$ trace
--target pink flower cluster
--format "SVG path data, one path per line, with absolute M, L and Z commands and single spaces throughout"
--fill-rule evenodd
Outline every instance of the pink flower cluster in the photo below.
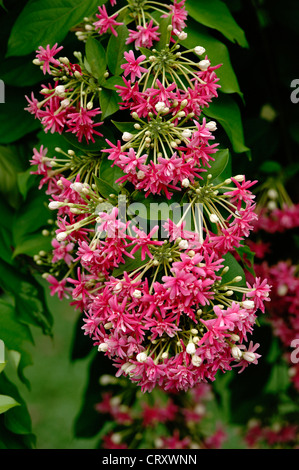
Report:
M 265 446 L 268 448 L 275 448 L 279 449 L 284 448 L 289 448 L 298 449 L 298 426 L 295 424 L 284 423 L 276 425 L 270 426 L 271 425 L 264 426 L 259 422 L 253 422 L 249 424 L 248 429 L 245 436 L 245 441 L 249 448 L 262 448 Z
M 294 204 L 290 205 L 284 204 L 282 208 L 277 207 L 272 210 L 268 208 L 262 208 L 259 212 L 259 216 L 255 224 L 255 231 L 259 231 L 262 230 L 269 233 L 273 234 L 279 232 L 281 233 L 291 229 L 298 228 L 299 226 L 299 204 Z
M 261 276 L 266 276 L 272 286 L 271 300 L 267 307 L 268 318 L 273 328 L 273 333 L 281 342 L 283 349 L 283 354 L 290 369 L 290 379 L 297 390 L 299 391 L 299 359 L 295 353 L 295 360 L 292 362 L 292 353 L 295 349 L 292 345 L 294 340 L 298 340 L 295 347 L 299 346 L 299 279 L 297 266 L 290 261 L 279 261 L 277 264 L 271 265 L 265 260 L 260 264 L 256 264 L 255 269 Z
M 210 386 L 206 384 L 201 384 L 190 391 L 185 395 L 183 400 L 177 400 L 175 396 L 167 394 L 157 397 L 152 397 L 153 405 L 143 400 L 140 410 L 134 406 L 130 408 L 122 402 L 121 395 L 112 394 L 108 384 L 100 402 L 96 403 L 95 410 L 101 414 L 105 414 L 114 422 L 114 429 L 102 437 L 102 448 L 132 448 L 131 434 L 134 434 L 133 442 L 137 445 L 142 445 L 144 432 L 153 433 L 152 449 L 220 449 L 227 438 L 223 425 L 218 424 L 208 434 L 203 423 L 207 415 L 207 403 L 214 398 Z M 135 439 L 136 429 L 141 429 L 139 434 Z M 157 428 L 163 424 L 164 428 L 162 432 Z M 190 437 L 190 426 L 195 430 Z M 180 427 L 176 426 L 179 421 Z
M 80 87 L 81 78 L 84 80 L 82 69 L 78 64 L 72 64 L 68 59 L 63 57 L 56 60 L 55 56 L 63 49 L 55 44 L 51 49 L 49 45 L 45 48 L 39 46 L 34 63 L 38 65 L 42 68 L 44 74 L 77 79 L 77 84 L 75 80 L 70 80 L 69 86 L 65 86 L 56 81 L 54 87 L 50 84 L 47 86 L 43 85 L 40 93 L 44 98 L 39 101 L 31 92 L 31 97 L 25 96 L 28 105 L 25 109 L 41 122 L 45 133 L 49 132 L 62 134 L 62 132 L 69 132 L 75 135 L 80 143 L 84 137 L 87 142 L 91 141 L 94 142 L 94 135 L 103 136 L 96 128 L 103 123 L 94 121 L 101 113 L 100 108 L 90 108 L 82 103 L 82 90 Z
M 109 32 L 118 37 L 117 26 L 125 24 L 122 22 L 118 22 L 117 17 L 126 10 L 132 18 L 138 17 L 140 21 L 136 25 L 134 29 L 129 29 L 129 35 L 126 41 L 126 45 L 133 43 L 136 49 L 142 47 L 147 48 L 151 48 L 156 41 L 159 41 L 160 32 L 159 31 L 159 25 L 156 20 L 152 15 L 155 11 L 160 13 L 161 18 L 170 18 L 174 33 L 177 35 L 181 33 L 186 26 L 187 14 L 185 7 L 185 0 L 178 1 L 174 0 L 173 4 L 168 4 L 161 2 L 150 2 L 140 16 L 140 6 L 131 2 L 124 6 L 119 10 L 109 15 L 105 5 L 98 7 L 98 12 L 95 16 L 97 21 L 88 22 L 89 29 L 93 32 L 93 28 L 98 34 L 102 35 Z M 79 38 L 85 38 L 85 28 L 81 33 L 80 29 L 78 33 Z M 111 3 L 112 7 L 116 5 L 116 1 Z M 153 25 L 155 21 L 156 26 Z
M 167 391 L 186 391 L 203 382 L 213 381 L 218 371 L 226 372 L 236 366 L 242 371 L 250 364 L 256 364 L 260 356 L 256 351 L 259 345 L 252 342 L 246 347 L 255 325 L 258 310 L 264 312 L 264 303 L 269 300 L 270 285 L 261 276 L 246 285 L 243 276 L 230 275 L 226 255 L 234 254 L 251 232 L 256 217 L 254 196 L 250 190 L 256 181 L 247 181 L 244 175 L 239 175 L 214 184 L 208 171 L 217 155 L 216 144 L 209 144 L 216 126 L 215 122 L 200 121 L 202 108 L 217 96 L 218 79 L 207 57 L 199 62 L 189 58 L 190 54 L 204 55 L 203 47 L 178 52 L 179 40 L 184 40 L 184 1 L 176 2 L 167 9 L 176 13 L 169 31 L 169 43 L 161 53 L 152 49 L 153 56 L 141 54 L 137 58 L 133 51 L 125 53 L 123 85 L 117 87 L 121 100 L 121 111 L 128 111 L 134 120 L 131 132 L 124 132 L 122 138 L 125 143 L 107 141 L 110 147 L 96 156 L 88 153 L 78 158 L 72 150 L 60 158 L 49 158 L 45 148 L 35 149 L 31 165 L 37 165 L 35 173 L 42 176 L 40 187 L 47 183 L 47 192 L 51 197 L 49 208 L 57 211 L 52 254 L 41 259 L 52 294 L 57 293 L 60 298 L 72 296 L 71 304 L 84 312 L 83 329 L 85 335 L 89 335 L 94 345 L 114 363 L 117 377 L 126 376 L 144 392 L 159 387 Z M 92 140 L 99 124 L 91 120 L 101 111 L 87 106 L 82 96 L 82 75 L 65 59 L 56 60 L 57 46 L 40 50 L 39 63 L 48 71 L 54 67 L 63 68 L 63 73 L 71 76 L 72 90 L 60 86 L 43 88 L 47 97 L 40 104 L 32 97 L 29 109 L 45 125 L 45 131 L 61 133 L 66 128 L 80 139 Z M 101 159 L 121 168 L 123 175 L 118 181 L 120 193 L 125 196 L 132 190 L 145 195 L 154 194 L 170 199 L 174 193 L 182 192 L 189 204 L 177 223 L 167 217 L 163 224 L 167 237 L 161 237 L 159 224 L 147 230 L 132 222 L 128 216 L 123 221 L 115 193 L 104 198 L 96 175 Z M 106 8 L 101 7 L 96 26 L 102 34 L 115 27 L 116 16 L 108 16 Z M 77 96 L 76 104 L 65 96 Z M 71 101 L 65 108 L 62 104 L 66 98 Z M 192 223 L 187 225 L 189 215 Z

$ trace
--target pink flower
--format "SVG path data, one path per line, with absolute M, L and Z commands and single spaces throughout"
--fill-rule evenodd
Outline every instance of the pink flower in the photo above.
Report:
M 53 239 L 52 242 L 53 249 L 54 247 L 53 254 L 52 263 L 56 263 L 57 261 L 62 260 L 68 265 L 72 262 L 73 258 L 70 254 L 74 247 L 74 243 L 62 243 L 64 242 L 59 243 L 56 239 Z
M 144 261 L 147 254 L 150 258 L 154 258 L 149 249 L 151 245 L 161 246 L 163 243 L 163 241 L 153 240 L 151 239 L 152 237 L 157 231 L 159 227 L 155 226 L 148 234 L 141 230 L 136 227 L 133 227 L 133 229 L 137 235 L 137 237 L 128 237 L 128 239 L 132 240 L 132 245 L 135 245 L 131 251 L 132 256 L 140 247 L 141 249 L 141 260 Z
M 248 292 L 246 297 L 250 298 L 254 301 L 255 305 L 256 308 L 260 309 L 264 314 L 265 311 L 264 301 L 270 301 L 269 293 L 270 293 L 271 288 L 267 282 L 267 279 L 261 280 L 260 278 L 256 278 L 251 290 L 253 291 Z M 248 282 L 247 284 L 248 288 L 251 288 L 250 284 Z
M 130 78 L 133 82 L 136 78 L 140 78 L 143 72 L 144 73 L 148 71 L 148 70 L 140 65 L 140 63 L 144 61 L 147 57 L 144 55 L 140 55 L 136 60 L 134 54 L 134 53 L 131 49 L 129 52 L 124 52 L 125 59 L 127 60 L 127 63 L 121 65 L 121 68 L 124 69 L 124 75 L 126 76 L 130 74 Z
M 31 94 L 31 99 L 26 96 L 25 97 L 29 105 L 28 107 L 24 108 L 27 111 L 31 114 L 35 116 L 35 118 L 39 118 L 40 116 L 40 109 L 38 106 L 39 102 L 35 97 L 33 91 Z
M 98 108 L 92 110 L 88 110 L 82 107 L 78 112 L 73 112 L 68 114 L 66 123 L 69 129 L 65 132 L 71 132 L 77 136 L 79 142 L 81 142 L 83 137 L 85 137 L 87 144 L 90 141 L 95 142 L 93 135 L 104 136 L 94 128 L 101 125 L 104 123 L 100 122 L 95 123 L 92 118 L 96 116 L 101 113 L 100 109 Z
M 64 129 L 67 113 L 66 109 L 60 108 L 60 102 L 59 98 L 53 95 L 53 96 L 48 102 L 49 105 L 44 109 L 41 109 L 39 113 L 39 117 L 44 128 L 44 132 L 46 133 L 49 131 L 52 133 L 58 132 L 57 133 L 61 134 Z
M 99 12 L 99 14 L 95 14 L 99 21 L 94 22 L 95 30 L 99 30 L 99 34 L 103 34 L 107 32 L 109 28 L 110 30 L 114 36 L 117 36 L 117 31 L 113 28 L 119 25 L 121 25 L 124 23 L 119 23 L 115 21 L 115 19 L 118 15 L 117 13 L 109 17 L 105 5 L 101 6 L 103 7 L 98 6 Z
M 54 59 L 54 56 L 63 49 L 63 46 L 57 47 L 58 46 L 57 42 L 51 49 L 49 45 L 47 45 L 45 49 L 41 46 L 39 46 L 37 51 L 36 52 L 36 57 L 42 64 L 43 62 L 43 72 L 45 75 L 47 71 L 51 75 L 50 64 L 52 64 L 59 67 L 60 63 L 57 59 Z
M 125 44 L 129 44 L 135 42 L 136 49 L 141 47 L 150 48 L 153 46 L 153 41 L 158 41 L 160 35 L 157 31 L 159 28 L 159 26 L 153 26 L 153 20 L 150 20 L 150 22 L 145 24 L 145 26 L 139 25 L 136 27 L 137 31 L 133 30 L 129 30 L 129 36 Z
M 59 299 L 62 300 L 65 296 L 65 298 L 69 298 L 69 295 L 67 295 L 71 292 L 71 288 L 66 288 L 66 284 L 67 280 L 65 279 L 60 280 L 62 281 L 58 281 L 54 276 L 50 275 L 48 277 L 47 275 L 47 280 L 50 284 L 50 295 L 52 296 L 56 294 L 57 294 Z

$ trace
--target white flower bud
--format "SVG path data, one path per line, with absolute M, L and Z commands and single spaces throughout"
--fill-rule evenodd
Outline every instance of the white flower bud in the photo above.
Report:
M 57 210 L 60 206 L 61 208 L 62 203 L 58 201 L 51 201 L 48 205 L 49 209 L 53 210 Z
M 122 283 L 120 282 L 118 282 L 113 289 L 113 293 L 117 294 L 118 293 L 122 290 Z
M 183 31 L 178 34 L 178 38 L 181 40 L 185 40 L 188 36 L 189 35 L 185 32 Z
M 179 248 L 180 248 L 185 250 L 189 248 L 188 247 L 189 245 L 187 240 L 181 240 L 179 243 Z
M 233 177 L 237 182 L 241 182 L 244 181 L 245 177 L 245 175 L 243 175 L 239 174 L 241 175 L 237 175 Z
M 195 54 L 196 54 L 200 56 L 204 54 L 206 50 L 205 49 L 204 47 L 200 46 L 196 46 L 194 49 Z
M 186 350 L 187 353 L 191 355 L 193 355 L 196 351 L 196 347 L 194 343 L 193 342 L 189 342 L 187 345 Z
M 217 215 L 215 214 L 211 214 L 210 216 L 210 220 L 212 223 L 216 223 L 219 222 L 219 219 Z
M 71 189 L 72 189 L 77 192 L 81 193 L 84 187 L 83 184 L 79 182 L 75 182 L 70 185 Z
M 134 135 L 128 132 L 124 132 L 122 136 L 122 139 L 126 142 L 130 141 L 132 138 L 133 136 Z
M 182 181 L 182 186 L 186 188 L 189 187 L 190 183 L 190 182 L 188 178 L 184 178 Z
M 67 99 L 62 100 L 60 104 L 63 108 L 66 108 L 70 106 L 70 100 L 66 98 Z
M 141 180 L 145 177 L 145 173 L 141 170 L 137 172 L 137 175 L 136 175 L 139 180 Z
M 165 111 L 166 105 L 164 102 L 160 101 L 156 103 L 155 107 L 157 112 L 161 112 L 162 111 L 163 113 L 164 109 Z
M 141 298 L 142 294 L 143 293 L 139 290 L 138 289 L 134 290 L 133 294 L 132 294 L 134 298 L 139 299 Z
M 195 367 L 199 367 L 202 363 L 202 359 L 198 356 L 197 355 L 193 355 L 192 358 L 192 363 Z
M 231 353 L 234 358 L 238 360 L 241 359 L 242 355 L 242 353 L 241 349 L 237 346 L 233 346 L 231 349 Z
M 267 205 L 268 209 L 272 211 L 276 209 L 277 207 L 277 205 L 275 201 L 274 200 L 270 200 L 272 201 L 269 201 Z
M 56 237 L 57 241 L 64 241 L 67 237 L 68 236 L 67 232 L 61 232 L 57 234 Z
M 147 354 L 144 352 L 140 352 L 142 353 L 137 354 L 136 358 L 138 362 L 146 362 L 147 358 Z
M 285 296 L 287 294 L 288 290 L 288 286 L 286 284 L 282 284 L 278 286 L 277 290 L 277 294 L 280 296 Z
M 255 354 L 253 352 L 245 351 L 243 354 L 243 359 L 247 361 L 248 362 L 254 362 L 254 361 L 256 358 Z
M 242 306 L 246 309 L 253 309 L 255 306 L 254 301 L 248 300 L 246 300 L 242 302 Z
M 216 130 L 217 130 L 217 125 L 215 121 L 211 121 L 207 123 L 205 127 L 210 131 L 212 132 Z
M 268 193 L 269 198 L 273 199 L 277 199 L 278 197 L 278 192 L 273 188 L 272 188 L 268 190 L 267 195 Z
M 234 333 L 232 334 L 231 335 L 231 339 L 234 341 L 239 341 L 240 339 L 239 335 L 238 335 Z
M 182 136 L 186 138 L 187 138 L 191 137 L 192 133 L 193 132 L 189 129 L 184 129 L 183 133 L 182 131 Z
M 169 355 L 168 352 L 163 352 L 161 356 L 162 358 L 163 359 L 167 359 Z
M 100 345 L 99 343 L 98 350 L 100 352 L 106 352 L 108 349 L 108 347 L 107 343 L 101 343 Z
M 65 86 L 63 85 L 59 85 L 55 87 L 55 93 L 56 95 L 61 97 L 65 95 Z
M 210 61 L 205 59 L 201 61 L 198 64 L 199 68 L 203 71 L 206 71 L 210 65 Z

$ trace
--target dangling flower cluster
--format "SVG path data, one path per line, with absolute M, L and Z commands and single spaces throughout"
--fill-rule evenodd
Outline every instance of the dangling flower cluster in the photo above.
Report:
M 258 218 L 255 224 L 255 231 L 264 231 L 272 234 L 276 232 L 282 232 L 299 227 L 299 204 L 294 204 L 287 192 L 283 183 L 280 178 L 271 177 L 264 182 L 259 188 L 257 207 Z
M 51 197 L 49 208 L 57 211 L 56 224 L 53 228 L 53 251 L 49 254 L 39 253 L 37 262 L 45 268 L 44 277 L 49 281 L 52 294 L 57 293 L 60 298 L 71 295 L 73 305 L 84 313 L 83 333 L 89 335 L 95 346 L 114 363 L 117 378 L 124 375 L 146 392 L 158 387 L 168 391 L 188 390 L 202 382 L 213 381 L 218 371 L 224 372 L 238 366 L 242 372 L 249 364 L 256 364 L 260 356 L 256 351 L 259 346 L 248 339 L 254 328 L 258 310 L 264 312 L 264 302 L 268 301 L 270 288 L 266 280 L 258 277 L 246 285 L 243 273 L 231 274 L 227 257 L 243 244 L 253 228 L 255 203 L 251 188 L 255 183 L 240 175 L 213 184 L 213 174 L 208 171 L 217 157 L 216 144 L 209 144 L 217 124 L 200 119 L 202 110 L 217 95 L 218 79 L 207 57 L 197 64 L 193 56 L 206 53 L 201 46 L 179 52 L 179 42 L 186 36 L 172 23 L 167 30 L 166 44 L 136 56 L 133 50 L 125 53 L 123 67 L 123 85 L 116 87 L 121 98 L 121 112 L 128 112 L 134 120 L 130 129 L 115 143 L 105 140 L 109 145 L 99 156 L 90 152 L 79 156 L 73 151 L 56 150 L 61 157 L 48 157 L 46 148 L 35 149 L 31 163 L 37 166 L 36 173 L 42 176 L 40 187 L 47 183 L 47 192 Z M 55 59 L 57 47 L 41 51 L 40 64 L 60 78 L 66 76 L 68 98 L 88 111 L 89 93 L 96 93 L 89 79 L 85 89 L 84 61 L 80 61 L 81 72 L 68 64 L 69 76 L 62 65 L 65 61 Z M 167 196 L 180 195 L 179 214 L 172 206 L 173 217 L 166 216 L 160 225 L 155 223 L 149 229 L 134 219 L 131 204 L 134 194 Z M 106 182 L 97 177 L 100 162 L 110 162 L 122 170 L 123 176 L 111 185 L 119 182 L 118 190 L 107 194 Z M 116 16 L 109 16 L 103 6 L 97 24 L 102 34 L 115 26 Z M 172 22 L 184 19 L 183 2 L 175 3 L 168 10 L 174 13 Z M 84 136 L 91 139 L 96 123 L 75 131 L 79 141 Z M 56 86 L 45 100 L 66 98 L 55 91 Z M 31 111 L 42 108 L 32 98 Z M 51 131 L 63 132 L 55 123 Z
M 271 177 L 258 187 L 257 211 L 260 217 L 253 222 L 254 230 L 252 239 L 245 241 L 255 256 L 254 271 L 261 278 L 267 278 L 272 287 L 271 298 L 266 306 L 267 319 L 272 327 L 273 335 L 278 338 L 282 349 L 282 355 L 289 368 L 289 377 L 295 388 L 299 390 L 299 364 L 294 347 L 299 346 L 296 342 L 299 337 L 299 299 L 298 295 L 299 289 L 299 277 L 298 262 L 296 254 L 291 254 L 292 246 L 292 231 L 298 224 L 299 205 L 293 202 L 287 192 L 280 178 Z M 288 249 L 285 254 L 281 248 L 282 236 L 288 236 Z M 252 276 L 247 272 L 247 279 L 252 283 Z
M 201 173 L 207 171 L 215 157 L 217 144 L 209 143 L 215 138 L 211 133 L 217 129 L 214 121 L 207 122 L 204 117 L 200 124 L 199 118 L 204 107 L 208 106 L 213 97 L 217 97 L 218 79 L 214 71 L 221 65 L 212 66 L 207 58 L 196 63 L 193 56 L 205 54 L 204 48 L 196 47 L 190 50 L 186 49 L 180 52 L 179 36 L 174 44 L 158 51 L 154 48 L 147 58 L 143 53 L 136 58 L 133 51 L 125 52 L 126 61 L 123 65 L 123 85 L 115 85 L 121 99 L 121 109 L 129 111 L 134 120 L 130 132 L 124 132 L 122 136 L 123 143 L 119 140 L 116 146 L 108 140 L 109 148 L 103 151 L 109 154 L 108 158 L 126 174 L 118 182 L 130 182 L 139 191 L 145 191 L 145 195 L 164 193 L 169 200 L 173 190 L 178 191 L 189 182 L 193 183 L 196 178 L 202 178 Z M 167 32 L 172 32 L 171 25 Z
M 261 419 L 252 419 L 248 424 L 245 433 L 245 441 L 248 447 L 248 448 L 259 449 L 298 449 L 299 440 L 298 425 L 291 422 L 276 420 L 272 423 L 268 423 L 265 425 Z
M 150 449 L 218 449 L 222 447 L 228 436 L 222 423 L 218 423 L 210 429 L 206 430 L 205 422 L 208 415 L 207 406 L 215 400 L 210 384 L 201 384 L 180 397 L 164 393 L 159 390 L 158 397 L 153 390 L 150 403 L 144 399 L 140 405 L 129 407 L 124 403 L 124 390 L 128 388 L 126 382 L 119 384 L 113 376 L 105 375 L 100 378 L 100 383 L 103 389 L 101 400 L 95 404 L 95 409 L 98 413 L 107 415 L 107 421 L 111 421 L 112 429 L 103 436 L 101 442 L 101 448 L 117 449 L 144 448 L 146 436 L 151 435 Z M 120 390 L 116 392 L 114 387 L 120 385 Z
M 141 0 L 128 0 L 126 4 L 116 11 L 109 12 L 116 5 L 116 1 L 111 1 L 111 7 L 107 9 L 105 5 L 98 7 L 98 12 L 90 18 L 86 17 L 82 23 L 76 27 L 76 35 L 79 40 L 85 41 L 92 36 L 102 35 L 109 33 L 117 37 L 118 36 L 117 27 L 125 24 L 129 26 L 129 34 L 125 44 L 134 44 L 135 49 L 143 48 L 151 48 L 156 41 L 159 41 L 160 36 L 159 27 L 161 19 L 165 18 L 170 20 L 174 34 L 184 38 L 185 34 L 183 30 L 186 26 L 187 14 L 185 7 L 185 0 L 178 1 L 174 0 L 173 4 L 169 4 L 155 1 Z M 160 17 L 158 20 L 157 13 Z
M 94 100 L 98 98 L 100 90 L 99 86 L 96 81 L 85 68 L 80 53 L 74 53 L 79 60 L 78 64 L 71 63 L 67 57 L 55 57 L 64 48 L 55 44 L 51 49 L 49 45 L 45 48 L 40 46 L 36 52 L 36 57 L 33 62 L 41 68 L 44 74 L 48 73 L 54 80 L 54 84 L 43 85 L 40 93 L 43 98 L 39 101 L 32 92 L 30 97 L 26 96 L 28 104 L 26 110 L 40 120 L 45 132 L 62 134 L 64 132 L 74 134 L 80 143 L 83 140 L 95 142 L 95 136 L 104 136 L 96 129 L 103 123 L 98 121 L 101 111 L 99 107 L 94 107 Z

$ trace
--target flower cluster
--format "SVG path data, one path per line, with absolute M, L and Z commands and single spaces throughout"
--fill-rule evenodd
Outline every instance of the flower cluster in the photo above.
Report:
M 266 277 L 272 286 L 271 299 L 266 307 L 268 320 L 271 324 L 274 336 L 279 338 L 285 360 L 289 367 L 290 378 L 295 388 L 299 391 L 299 368 L 297 359 L 292 360 L 293 342 L 299 339 L 299 329 L 298 325 L 299 311 L 299 273 L 296 258 L 289 250 L 282 256 L 282 250 L 278 251 L 276 247 L 281 245 L 281 237 L 277 242 L 276 237 L 289 236 L 289 249 L 292 248 L 291 230 L 298 226 L 298 204 L 294 204 L 291 199 L 280 179 L 271 178 L 258 188 L 260 194 L 257 206 L 260 214 L 259 220 L 254 222 L 254 237 L 246 242 L 255 254 L 255 273 L 262 278 Z M 248 274 L 249 282 L 253 278 Z
M 169 19 L 171 25 L 174 33 L 184 38 L 184 31 L 188 14 L 185 7 L 185 0 L 178 1 L 174 0 L 173 4 L 169 4 L 161 2 L 144 0 L 128 0 L 125 5 L 114 12 L 109 10 L 116 5 L 117 1 L 112 1 L 110 8 L 104 5 L 98 7 L 98 12 L 90 18 L 84 18 L 83 24 L 78 25 L 76 29 L 76 34 L 79 40 L 85 41 L 91 36 L 103 35 L 107 33 L 118 36 L 117 27 L 124 24 L 130 27 L 128 36 L 126 40 L 126 44 L 133 44 L 136 50 L 142 47 L 150 49 L 160 39 L 159 24 L 159 17 Z
M 259 216 L 255 224 L 255 232 L 264 231 L 268 233 L 273 234 L 278 232 L 282 233 L 291 229 L 298 228 L 299 224 L 299 204 L 293 203 L 286 190 L 282 181 L 278 178 L 273 178 L 271 177 L 264 182 L 259 188 L 259 196 L 257 206 L 257 213 Z
M 218 371 L 226 372 L 236 366 L 242 371 L 250 364 L 256 364 L 260 356 L 256 351 L 259 345 L 249 341 L 259 311 L 265 312 L 264 303 L 269 300 L 270 287 L 266 279 L 259 276 L 246 284 L 243 271 L 231 269 L 236 249 L 244 244 L 253 228 L 256 217 L 254 196 L 250 188 L 257 182 L 246 180 L 244 174 L 214 182 L 213 163 L 217 158 L 217 144 L 209 144 L 217 125 L 201 117 L 202 110 L 217 94 L 218 78 L 207 57 L 196 63 L 196 57 L 205 54 L 203 47 L 179 50 L 186 34 L 183 30 L 185 16 L 184 1 L 165 8 L 173 14 L 167 27 L 165 43 L 155 50 L 151 43 L 137 53 L 132 50 L 124 54 L 122 85 L 115 85 L 121 100 L 119 112 L 128 113 L 133 120 L 120 138 L 113 142 L 106 140 L 110 147 L 97 154 L 91 151 L 79 156 L 72 149 L 67 152 L 56 149 L 60 156 L 48 157 L 46 148 L 35 149 L 31 163 L 38 168 L 33 172 L 42 176 L 40 187 L 46 184 L 50 199 L 49 208 L 57 212 L 52 253 L 40 253 L 36 258 L 50 284 L 51 294 L 57 293 L 60 298 L 71 296 L 71 304 L 84 312 L 83 333 L 90 336 L 94 345 L 114 363 L 117 377 L 125 376 L 149 393 L 158 387 L 168 391 L 186 391 L 203 382 L 213 381 Z M 64 109 L 66 118 L 57 126 L 56 119 L 62 110 L 54 109 L 55 124 L 49 128 L 41 115 L 45 129 L 60 133 L 75 115 L 99 112 L 88 105 L 92 80 L 86 78 L 81 59 L 79 71 L 64 60 L 54 58 L 59 48 L 40 49 L 39 65 L 60 79 L 63 72 L 67 78 L 64 90 L 48 87 L 46 101 L 38 105 L 33 98 L 29 110 L 36 115 L 50 101 L 60 106 L 67 89 L 69 105 Z M 153 195 L 163 202 L 179 196 L 180 203 L 161 221 L 149 216 L 150 228 L 144 226 L 132 208 L 136 194 L 142 196 L 143 205 Z M 116 15 L 109 16 L 105 7 L 100 7 L 94 26 L 101 34 L 117 34 Z M 79 141 L 84 136 L 91 141 L 97 124 L 85 121 L 83 126 L 73 128 Z M 116 166 L 123 176 L 108 183 L 101 178 L 100 166 L 103 162 L 113 170 Z M 140 2 L 140 8 L 144 15 L 135 17 L 151 21 L 143 4 L 158 5 L 154 2 Z M 161 41 L 157 31 L 151 41 Z M 76 106 L 81 106 L 75 113 L 69 110 Z
M 245 435 L 245 440 L 248 447 L 253 448 L 286 449 L 298 449 L 298 427 L 296 424 L 275 422 L 271 425 L 264 426 L 262 422 L 253 419 L 248 424 L 248 428 Z
M 147 444 L 147 448 L 160 449 L 206 449 L 221 448 L 227 437 L 224 426 L 218 423 L 210 429 L 204 424 L 210 413 L 209 407 L 215 398 L 210 385 L 204 384 L 199 385 L 181 397 L 160 392 L 151 396 L 151 404 L 144 399 L 140 407 L 129 407 L 123 403 L 123 389 L 117 394 L 111 392 L 115 378 L 105 375 L 99 380 L 104 390 L 101 399 L 94 407 L 97 412 L 106 416 L 107 421 L 111 420 L 113 424 L 113 430 L 106 433 L 102 438 L 101 447 L 111 449 L 143 448 Z
M 25 109 L 41 122 L 45 133 L 49 132 L 62 134 L 64 132 L 74 134 L 80 143 L 84 137 L 87 142 L 91 141 L 94 142 L 94 136 L 103 136 L 97 129 L 102 123 L 98 120 L 102 110 L 98 107 L 94 107 L 94 100 L 97 98 L 100 88 L 94 79 L 84 66 L 80 53 L 76 53 L 79 63 L 74 64 L 66 57 L 55 56 L 64 48 L 55 44 L 51 49 L 49 45 L 44 49 L 41 45 L 36 52 L 36 57 L 33 62 L 41 68 L 44 74 L 48 73 L 54 79 L 54 84 L 43 85 L 40 92 L 42 99 L 38 100 L 32 91 L 31 97 L 25 96 L 29 105 Z

